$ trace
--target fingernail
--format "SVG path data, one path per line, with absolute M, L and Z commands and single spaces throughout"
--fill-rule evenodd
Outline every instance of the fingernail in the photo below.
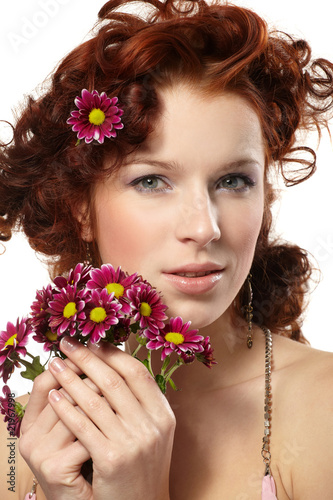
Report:
M 50 392 L 49 390 L 49 396 L 52 401 L 57 402 L 62 398 L 62 396 L 60 392 L 54 389 L 53 388 Z
M 73 351 L 77 348 L 79 343 L 75 340 L 70 337 L 64 337 L 61 341 L 61 348 L 69 352 Z
M 100 349 L 101 347 L 101 343 L 99 342 L 91 343 L 93 342 L 89 341 L 88 346 L 91 350 L 96 350 L 96 351 Z
M 66 365 L 63 360 L 58 357 L 55 357 L 51 362 L 52 369 L 56 372 L 62 372 L 66 367 Z

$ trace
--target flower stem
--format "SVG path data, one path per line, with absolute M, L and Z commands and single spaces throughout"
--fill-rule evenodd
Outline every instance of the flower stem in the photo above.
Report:
M 166 382 L 168 382 L 172 375 L 183 363 L 180 359 L 178 359 L 165 375 Z
M 139 344 L 138 345 L 134 351 L 133 351 L 131 355 L 133 356 L 131 357 L 135 357 L 141 348 L 142 346 L 143 345 Z
M 151 377 L 155 377 L 152 369 L 151 360 L 151 350 L 148 349 L 147 360 L 148 358 L 148 369 L 150 373 L 153 376 Z
M 32 355 L 27 351 L 26 354 L 32 359 L 34 359 L 36 357 Z M 22 358 L 19 360 L 22 361 Z
M 50 351 L 49 354 L 48 358 L 43 365 L 44 368 L 48 363 L 50 360 L 52 355 L 52 351 Z
M 170 362 L 170 356 L 166 356 L 166 357 L 163 363 L 161 370 L 161 375 L 164 376 L 168 366 Z

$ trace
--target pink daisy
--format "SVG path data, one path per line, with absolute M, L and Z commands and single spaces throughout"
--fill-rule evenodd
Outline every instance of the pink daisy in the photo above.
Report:
M 132 332 L 130 323 L 131 323 L 130 318 L 124 318 L 120 317 L 118 323 L 114 325 L 107 331 L 103 340 L 115 345 L 119 345 L 127 341 L 129 337 Z
M 180 317 L 170 318 L 170 323 L 161 331 L 156 334 L 150 331 L 146 331 L 145 335 L 149 340 L 146 347 L 151 350 L 162 348 L 161 360 L 163 360 L 174 352 L 180 356 L 186 352 L 188 357 L 192 353 L 196 354 L 204 351 L 204 348 L 202 344 L 204 337 L 198 334 L 198 330 L 189 330 L 190 322 L 184 323 Z
M 60 276 L 56 277 L 53 281 L 59 291 L 63 288 L 66 288 L 67 285 L 75 286 L 79 289 L 86 285 L 86 284 L 90 278 L 90 271 L 93 269 L 91 265 L 87 265 L 80 263 L 75 266 L 75 268 L 70 270 L 68 277 Z
M 95 140 L 102 144 L 105 138 L 116 137 L 116 130 L 123 129 L 123 123 L 120 121 L 124 111 L 117 106 L 118 101 L 118 97 L 108 98 L 105 92 L 99 93 L 94 89 L 91 94 L 87 89 L 82 89 L 81 97 L 76 97 L 74 101 L 78 109 L 71 112 L 71 116 L 67 121 L 68 125 L 72 125 L 72 130 L 77 133 L 78 140 L 85 139 L 85 143 L 90 143 Z
M 77 322 L 83 320 L 85 317 L 83 310 L 85 306 L 85 300 L 86 292 L 83 290 L 77 290 L 76 286 L 67 285 L 67 287 L 62 289 L 58 294 L 54 295 L 53 300 L 49 302 L 49 305 L 47 310 L 51 316 L 49 322 L 50 327 L 52 331 L 57 333 L 60 336 L 66 332 L 68 334 L 72 336 L 76 333 Z
M 49 303 L 53 299 L 54 293 L 51 284 L 49 284 L 41 290 L 36 291 L 36 298 L 31 307 L 31 323 L 34 328 L 38 328 L 40 324 L 44 322 L 49 316 L 47 310 Z
M 21 422 L 24 414 L 24 410 L 21 404 L 16 402 L 14 398 L 15 396 L 6 384 L 3 388 L 4 397 L 0 397 L 0 413 L 5 414 L 4 422 L 7 422 L 7 429 L 11 437 L 20 437 L 20 432 Z
M 25 356 L 27 351 L 25 346 L 27 345 L 29 335 L 32 333 L 31 325 L 28 319 L 24 318 L 21 320 L 17 320 L 16 326 L 10 322 L 7 323 L 7 330 L 0 332 L 0 367 L 4 364 L 6 359 L 14 360 L 19 358 L 13 356 L 13 354 L 21 355 Z
M 194 353 L 195 352 L 189 351 L 185 351 L 187 352 L 182 352 L 180 356 L 184 364 L 189 364 L 195 361 L 196 357 Z
M 114 344 L 118 344 L 123 343 L 127 341 L 131 333 L 130 323 L 130 319 L 121 318 L 118 324 L 116 324 L 113 328 L 113 338 L 114 338 L 113 342 Z
M 141 329 L 145 332 L 148 330 L 157 335 L 160 329 L 164 328 L 164 322 L 167 318 L 164 311 L 168 308 L 163 303 L 159 294 L 151 285 L 145 282 L 139 286 L 135 286 L 130 290 L 128 291 L 127 295 L 129 299 L 133 310 L 132 312 L 134 321 L 138 322 Z
M 12 353 L 12 358 L 6 358 L 2 364 L 0 364 L 0 378 L 2 378 L 5 384 L 8 380 L 14 371 L 16 367 L 20 367 L 19 359 L 20 359 L 16 352 Z
M 211 346 L 210 342 L 210 338 L 208 336 L 206 337 L 205 337 L 203 342 L 202 344 L 203 348 L 202 352 L 196 354 L 196 358 L 201 362 L 210 368 L 215 364 L 217 364 L 217 363 L 214 358 L 213 353 L 214 349 Z
M 112 326 L 117 324 L 119 320 L 117 313 L 121 308 L 121 304 L 117 301 L 113 299 L 113 295 L 109 295 L 106 289 L 100 290 L 93 290 L 89 301 L 86 305 L 85 311 L 86 319 L 80 322 L 80 329 L 83 336 L 89 336 L 90 341 L 93 343 L 99 342 L 100 338 L 105 338 L 107 332 Z
M 65 336 L 65 334 L 59 336 L 56 331 L 52 331 L 47 320 L 34 327 L 34 334 L 32 338 L 38 342 L 43 344 L 43 350 L 47 352 L 50 351 L 54 351 L 59 350 L 59 346 L 62 336 Z
M 138 278 L 137 273 L 129 276 L 129 275 L 122 271 L 120 267 L 115 270 L 111 264 L 103 264 L 100 269 L 95 269 L 91 271 L 91 278 L 87 284 L 87 288 L 91 290 L 99 290 L 106 289 L 108 293 L 113 295 L 120 303 L 122 307 L 122 312 L 125 314 L 129 314 L 132 309 L 126 296 L 128 291 L 134 283 L 138 282 Z

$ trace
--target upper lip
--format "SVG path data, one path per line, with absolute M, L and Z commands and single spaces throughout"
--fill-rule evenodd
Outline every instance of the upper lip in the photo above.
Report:
M 189 273 L 191 272 L 195 273 L 206 272 L 212 272 L 221 271 L 224 267 L 219 264 L 218 264 L 210 262 L 207 262 L 202 264 L 194 263 L 189 263 L 167 271 L 163 271 L 167 274 Z

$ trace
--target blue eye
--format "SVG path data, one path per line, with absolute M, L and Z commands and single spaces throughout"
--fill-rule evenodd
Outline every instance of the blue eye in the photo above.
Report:
M 166 183 L 163 179 L 159 177 L 154 175 L 149 175 L 151 176 L 144 176 L 137 179 L 131 182 L 131 185 L 135 187 L 138 191 L 145 192 L 159 192 L 168 190 L 169 188 Z
M 253 186 L 255 185 L 254 181 L 248 177 L 243 175 L 239 175 L 233 174 L 225 177 L 218 182 L 218 187 L 226 190 L 235 191 L 243 191 L 247 189 L 248 187 Z
M 142 179 L 140 183 L 143 188 L 148 189 L 155 189 L 158 187 L 159 181 L 160 180 L 155 177 L 147 177 L 143 179 Z

